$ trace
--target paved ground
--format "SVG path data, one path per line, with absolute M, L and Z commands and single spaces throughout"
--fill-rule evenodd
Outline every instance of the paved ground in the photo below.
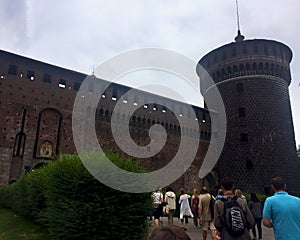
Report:
M 194 228 L 191 220 L 188 226 L 187 234 L 191 237 L 192 240 L 202 240 L 202 233 L 201 228 Z M 274 240 L 274 238 L 273 229 L 263 227 L 263 240 Z M 181 226 L 181 222 L 179 221 L 177 217 L 175 218 L 174 219 L 174 224 Z M 167 224 L 167 219 L 168 218 L 164 217 L 162 219 L 163 224 Z M 210 234 L 209 233 L 207 240 L 210 240 L 211 238 Z

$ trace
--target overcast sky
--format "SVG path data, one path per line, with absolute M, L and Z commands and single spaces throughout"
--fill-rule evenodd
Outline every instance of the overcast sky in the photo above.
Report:
M 108 1 L 100 0 L 0 0 L 0 49 L 12 52 L 63 67 L 85 73 L 91 74 L 94 68 L 109 58 L 124 52 L 141 48 L 151 47 L 168 49 L 182 54 L 196 61 L 213 49 L 233 41 L 237 31 L 235 0 L 127 0 L 112 0 Z M 242 34 L 248 39 L 260 38 L 280 41 L 288 45 L 293 50 L 293 59 L 291 64 L 292 76 L 292 82 L 289 88 L 291 101 L 295 132 L 297 145 L 300 144 L 300 42 L 300 32 L 299 28 L 300 18 L 300 0 L 239 0 L 240 23 Z M 191 99 L 192 104 L 196 104 L 197 100 Z

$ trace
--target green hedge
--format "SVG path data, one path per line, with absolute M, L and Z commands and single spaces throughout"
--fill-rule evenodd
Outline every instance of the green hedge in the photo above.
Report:
M 50 234 L 55 238 L 66 239 L 139 239 L 144 239 L 148 230 L 147 217 L 151 208 L 151 199 L 149 193 L 139 194 L 121 192 L 110 188 L 100 182 L 90 175 L 83 165 L 78 156 L 62 156 L 61 159 L 38 170 L 32 171 L 15 183 L 1 188 L 0 191 L 0 206 L 10 208 L 19 214 L 32 219 L 46 226 Z M 144 171 L 134 162 L 130 160 L 123 160 L 117 155 L 111 155 L 109 158 L 117 165 L 129 171 L 135 172 Z

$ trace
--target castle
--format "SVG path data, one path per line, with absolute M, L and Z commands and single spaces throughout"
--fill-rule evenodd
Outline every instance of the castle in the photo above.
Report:
M 300 195 L 300 178 L 297 174 L 300 168 L 296 152 L 288 89 L 291 79 L 289 66 L 292 56 L 291 50 L 285 45 L 276 41 L 259 39 L 245 41 L 239 34 L 236 41 L 211 51 L 198 62 L 207 70 L 215 83 L 208 83 L 199 70 L 201 89 L 204 100 L 209 98 L 210 92 L 217 88 L 223 98 L 227 119 L 227 135 L 222 152 L 215 168 L 205 177 L 199 180 L 199 170 L 207 153 L 212 135 L 211 128 L 211 113 L 207 107 L 202 108 L 191 106 L 196 118 L 192 118 L 189 106 L 181 102 L 137 90 L 131 93 L 124 103 L 139 106 L 132 116 L 125 112 L 116 112 L 117 118 L 128 120 L 130 133 L 133 141 L 139 146 L 148 146 L 150 139 L 148 133 L 151 126 L 158 123 L 167 131 L 167 140 L 161 151 L 155 156 L 136 160 L 151 171 L 164 167 L 176 153 L 182 137 L 190 139 L 199 139 L 199 148 L 193 163 L 184 174 L 172 184 L 175 190 L 182 186 L 189 190 L 205 185 L 214 190 L 224 176 L 231 176 L 243 191 L 267 192 L 271 177 L 278 175 L 286 178 L 289 189 L 296 194 Z M 4 51 L 0 51 L 0 112 L 2 117 L 0 121 L 1 136 L 0 141 L 0 184 L 4 185 L 15 181 L 27 172 L 55 160 L 59 154 L 76 154 L 72 133 L 72 113 L 74 101 L 81 84 L 88 75 L 77 72 Z M 99 143 L 103 149 L 117 152 L 126 157 L 115 142 L 110 127 L 112 114 L 117 101 L 132 88 L 113 83 L 101 94 L 98 106 L 90 111 L 95 112 L 96 130 Z M 106 81 L 89 76 L 95 80 L 89 87 L 89 92 L 94 95 L 102 85 L 107 85 Z M 199 127 L 193 130 L 191 123 L 181 127 L 175 116 L 176 111 L 187 123 L 196 121 Z M 148 104 L 149 100 L 156 103 Z

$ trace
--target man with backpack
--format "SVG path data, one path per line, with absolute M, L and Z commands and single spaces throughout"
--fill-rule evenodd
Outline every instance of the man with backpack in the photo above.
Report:
M 200 199 L 199 204 L 199 221 L 202 225 L 202 240 L 206 240 L 208 228 L 210 228 L 211 233 L 212 237 L 212 240 L 216 240 L 216 231 L 215 227 L 213 223 L 213 212 L 214 200 L 212 195 L 208 192 L 206 187 L 203 187 L 201 191 L 201 196 L 198 198 Z
M 221 232 L 221 240 L 251 240 L 250 236 L 249 231 L 254 226 L 255 222 L 250 210 L 249 209 L 246 202 L 241 199 L 236 197 L 233 192 L 234 188 L 233 181 L 229 178 L 225 177 L 222 182 L 222 187 L 224 190 L 224 197 L 221 199 L 216 201 L 215 205 L 214 216 L 214 224 L 217 230 Z

